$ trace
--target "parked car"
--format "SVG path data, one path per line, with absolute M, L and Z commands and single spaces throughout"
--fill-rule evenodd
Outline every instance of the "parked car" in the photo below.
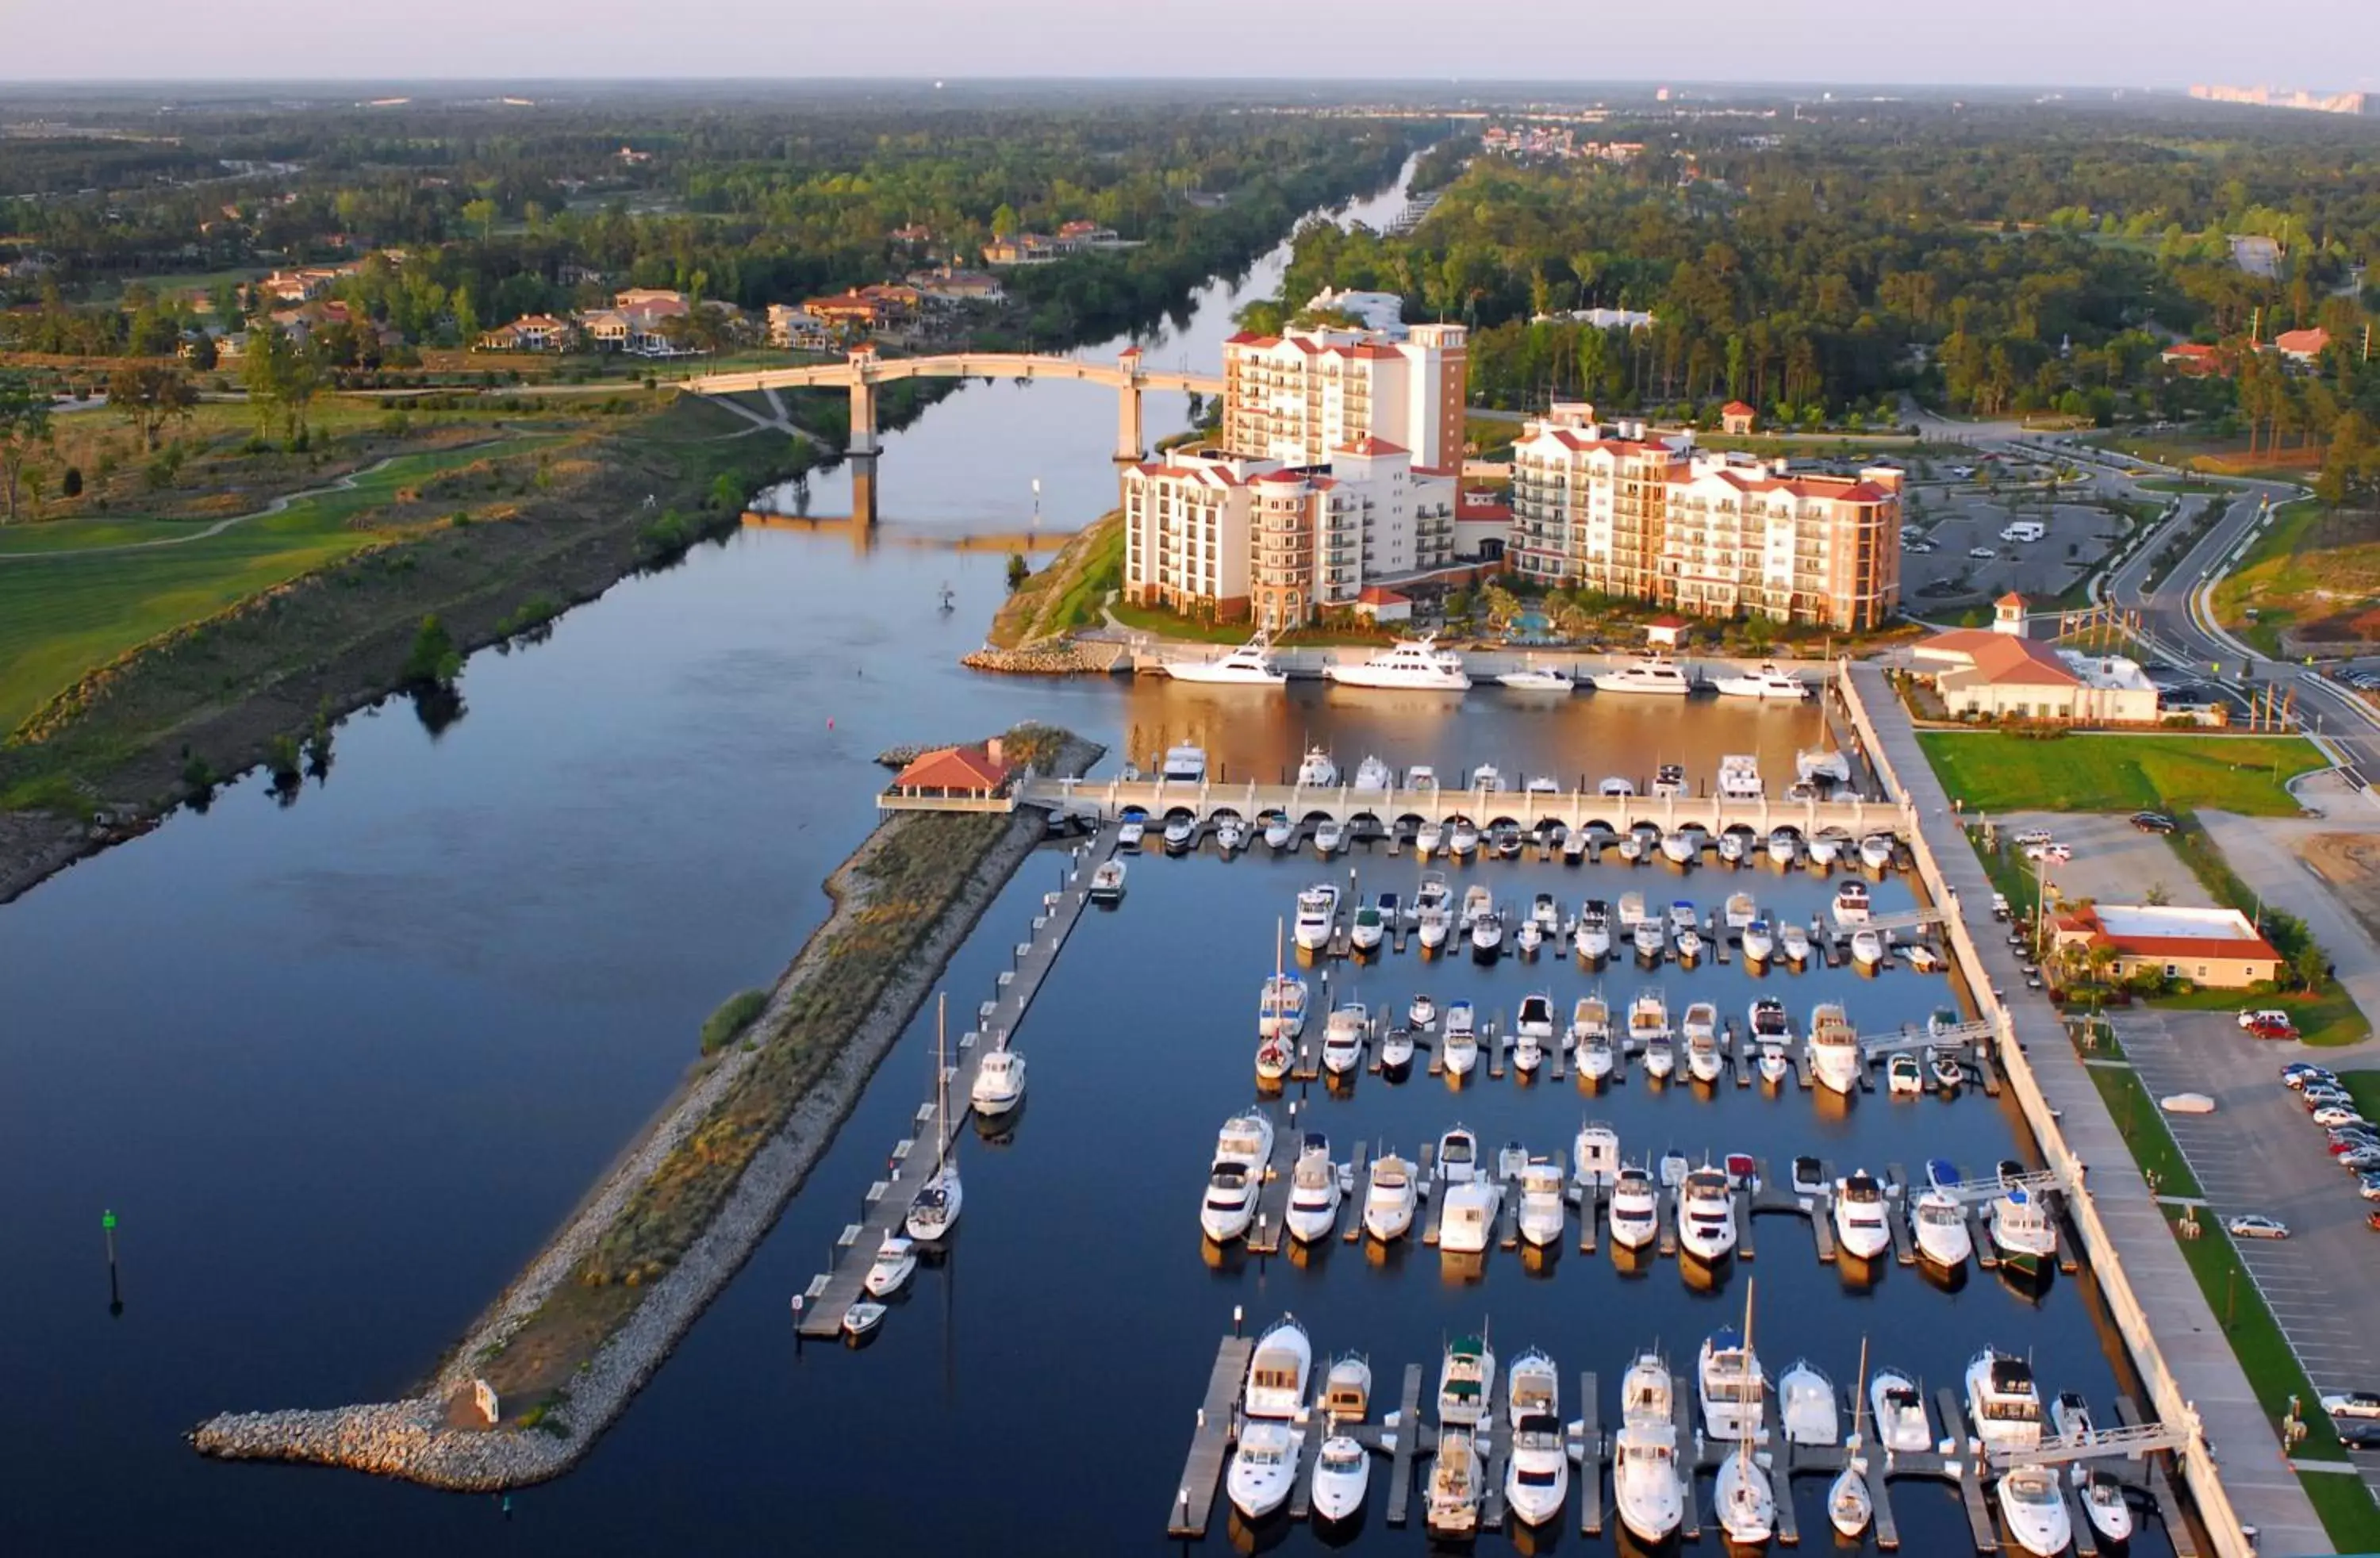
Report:
M 1968 554 L 1972 559 L 1987 560 L 1995 558 L 1998 554 L 1991 549 L 1983 547 L 1973 547 L 1969 549 Z
M 2380 1144 L 2370 1146 L 2359 1146 L 2338 1154 L 2338 1161 L 2347 1169 L 2362 1176 L 2380 1171 Z
M 2380 1201 L 2380 1170 L 2368 1170 L 2358 1175 L 2359 1194 L 2366 1200 Z
M 2325 1126 L 2337 1126 L 2350 1124 L 2364 1124 L 2364 1118 L 2350 1104 L 2327 1104 L 2314 1111 L 2314 1123 Z
M 2269 1009 L 2242 1009 L 2237 1016 L 2237 1023 L 2243 1029 L 2251 1028 L 2260 1022 L 2277 1023 L 2287 1026 L 2291 1025 L 2291 1019 L 2289 1013 L 2282 1010 Z M 2324 1069 L 2319 1067 L 2309 1067 L 2313 1069 Z
M 1936 550 L 1934 543 L 1923 540 L 1907 542 L 1903 548 L 1904 553 L 1914 554 L 1930 554 Z
M 2334 1430 L 2343 1443 L 2352 1448 L 2366 1448 L 2380 1447 L 2380 1421 L 2366 1419 L 2334 1419 Z M 2380 1212 L 2374 1212 L 2372 1219 L 2374 1226 L 2380 1227 Z
M 2276 1218 L 2263 1214 L 2247 1214 L 2229 1219 L 2226 1224 L 2227 1232 L 2238 1238 L 2281 1239 L 2290 1236 L 2286 1223 Z
M 2130 822 L 2135 829 L 2145 833 L 2170 834 L 2176 831 L 2178 825 L 2173 819 L 2163 814 L 2151 811 L 2143 811 L 2132 815 Z
M 2071 847 L 2057 842 L 2027 846 L 2022 852 L 2026 858 L 2034 860 L 2048 859 L 2063 862 L 2072 859 Z
M 2338 1076 L 2327 1068 L 2313 1063 L 2301 1061 L 2293 1061 L 2281 1065 L 2278 1075 L 2285 1085 L 2293 1089 L 2302 1088 L 2316 1078 L 2336 1084 Z
M 2020 846 L 2039 845 L 2050 843 L 2054 835 L 2049 829 L 2036 827 L 2020 831 L 2011 834 L 2011 841 Z
M 2291 1024 L 2261 1019 L 2248 1026 L 2247 1031 L 2253 1037 L 2260 1040 L 2277 1041 L 2289 1041 L 2298 1037 L 2297 1029 Z
M 2356 1391 L 2322 1395 L 2319 1399 L 2323 1409 L 2335 1418 L 2341 1418 L 2380 1420 L 2380 1392 Z

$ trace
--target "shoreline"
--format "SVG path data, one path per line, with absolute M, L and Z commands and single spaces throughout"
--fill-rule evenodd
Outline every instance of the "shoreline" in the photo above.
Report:
M 532 1426 L 464 1426 L 455 1406 L 468 1403 L 478 1369 L 520 1330 L 607 1231 L 661 1162 L 697 1128 L 760 1051 L 737 1048 L 676 1096 L 614 1162 L 569 1219 L 451 1347 L 420 1393 L 396 1401 L 322 1408 L 219 1414 L 188 1434 L 199 1453 L 216 1458 L 285 1461 L 343 1467 L 453 1491 L 494 1492 L 561 1476 L 591 1449 L 771 1230 L 942 973 L 949 959 L 1045 834 L 1039 812 L 1019 811 L 990 844 L 961 889 L 768 1142 L 756 1153 L 709 1224 L 650 1292 L 580 1367 L 563 1403 Z M 836 907 L 809 935 L 775 984 L 758 1027 L 783 1010 L 823 968 L 834 932 L 866 911 L 869 899 L 860 870 L 910 819 L 895 814 L 872 831 L 824 884 Z M 1086 770 L 1104 749 L 1075 737 L 1056 768 L 1066 773 Z

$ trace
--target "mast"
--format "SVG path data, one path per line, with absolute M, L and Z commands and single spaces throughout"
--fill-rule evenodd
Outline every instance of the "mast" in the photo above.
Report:
M 943 1179 L 947 1171 L 947 1151 L 951 1132 L 947 1123 L 947 1069 L 945 1054 L 945 1021 L 947 995 L 946 991 L 938 994 L 937 1017 L 937 1137 L 938 1140 L 937 1180 Z
M 1867 1358 L 1868 1340 L 1864 1334 L 1860 1356 L 1859 1373 L 1854 1394 L 1854 1420 L 1850 1447 L 1855 1455 L 1863 1440 L 1864 1413 L 1866 1401 L 1865 1370 Z

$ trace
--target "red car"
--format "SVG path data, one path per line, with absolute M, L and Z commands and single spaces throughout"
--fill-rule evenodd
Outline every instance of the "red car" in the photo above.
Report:
M 2367 1225 L 2376 1231 L 2380 1231 L 2380 1211 L 2376 1211 L 2367 1214 Z
M 2295 1039 L 2298 1031 L 2294 1026 L 2284 1021 L 2275 1021 L 2268 1019 L 2262 1019 L 2248 1025 L 2248 1031 L 2256 1039 L 2277 1041 Z

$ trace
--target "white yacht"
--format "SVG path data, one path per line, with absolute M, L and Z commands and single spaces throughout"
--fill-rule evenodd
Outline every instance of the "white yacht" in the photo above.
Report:
M 1766 851 L 1772 863 L 1782 869 L 1790 869 L 1801 854 L 1801 841 L 1797 834 L 1789 828 L 1779 827 L 1771 831 L 1766 845 Z
M 1333 1360 L 1327 1369 L 1321 1409 L 1335 1424 L 1361 1423 L 1366 1419 L 1374 1376 L 1367 1359 L 1362 1355 L 1350 1352 Z
M 1924 1070 L 1916 1055 L 1906 1052 L 1891 1054 L 1887 1066 L 1888 1093 L 1896 1097 L 1913 1097 L 1922 1093 L 1925 1085 Z
M 1004 1043 L 984 1055 L 970 1090 L 970 1101 L 977 1114 L 994 1118 L 1012 1113 L 1024 1100 L 1026 1072 L 1026 1057 L 1007 1047 Z
M 1121 901 L 1123 893 L 1126 870 L 1125 864 L 1122 859 L 1111 858 L 1100 863 L 1094 870 L 1087 894 L 1090 902 L 1106 905 L 1113 905 Z
M 1560 1243 L 1566 1226 L 1567 1212 L 1563 1173 L 1549 1156 L 1534 1155 L 1521 1176 L 1517 1230 L 1522 1239 L 1534 1247 L 1548 1247 Z
M 1177 856 L 1187 852 L 1195 840 L 1198 825 L 1194 818 L 1184 814 L 1169 818 L 1161 834 L 1166 853 Z
M 2048 1413 L 2048 1425 L 2060 1442 L 2067 1444 L 2087 1444 L 2095 1439 L 2097 1431 L 2086 1400 L 2078 1391 L 2067 1390 L 2059 1392 L 2051 1403 Z
M 2036 1277 L 2056 1259 L 2058 1233 L 2047 1208 L 2037 1193 L 2013 1185 L 1993 1202 L 1988 1227 L 2002 1270 L 2025 1278 Z
M 1357 1440 L 1343 1434 L 1334 1434 L 1322 1442 L 1312 1478 L 1311 1504 L 1316 1518 L 1332 1525 L 1352 1519 L 1364 1506 L 1368 1488 L 1370 1455 Z
M 1814 1007 L 1805 1049 L 1813 1072 L 1820 1085 L 1846 1096 L 1858 1090 L 1864 1065 L 1864 1051 L 1840 1003 L 1820 1003 Z
M 1517 690 L 1566 694 L 1574 690 L 1574 681 L 1569 674 L 1558 668 L 1528 665 L 1521 670 L 1501 674 L 1496 678 L 1502 687 Z
M 1439 1046 L 1440 1058 L 1446 1074 L 1459 1078 L 1468 1074 L 1477 1064 L 1479 1053 L 1472 1003 L 1459 1000 L 1450 1004 L 1446 1013 Z
M 2078 1464 L 2070 1474 L 2088 1521 L 2106 1542 L 2119 1545 L 2129 1541 L 2134 1528 L 2134 1520 L 2121 1483 L 2106 1471 L 2095 1471 Z
M 1656 1354 L 1640 1355 L 1624 1374 L 1622 1384 L 1623 1424 L 1613 1440 L 1613 1479 L 1615 1501 L 1623 1524 L 1641 1541 L 1658 1547 L 1676 1532 L 1682 1519 L 1683 1496 L 1672 1403 L 1673 1383 L 1664 1362 Z
M 1118 827 L 1117 848 L 1123 851 L 1139 852 L 1144 841 L 1148 825 L 1146 817 L 1135 812 L 1128 813 Z
M 1500 769 L 1496 765 L 1484 763 L 1473 769 L 1469 781 L 1471 788 L 1483 794 L 1502 793 L 1509 787 Z
M 1798 922 L 1785 921 L 1779 926 L 1777 935 L 1779 949 L 1789 963 L 1797 968 L 1806 965 L 1812 951 L 1807 933 Z
M 1256 1205 L 1274 1145 L 1273 1122 L 1259 1110 L 1228 1119 L 1220 1132 L 1201 1212 L 1201 1228 L 1208 1238 L 1220 1243 L 1242 1236 L 1253 1220 Z
M 1915 1196 L 1911 1211 L 1912 1231 L 1919 1252 L 1927 1265 L 1942 1272 L 1955 1272 L 1964 1265 L 1972 1251 L 1972 1238 L 1962 1203 L 1939 1188 L 1929 1188 Z
M 1756 904 L 1751 894 L 1741 892 L 1729 895 L 1724 904 L 1722 911 L 1722 921 L 1728 931 L 1740 933 L 1746 932 L 1758 918 Z
M 1628 1009 L 1626 1039 L 1629 1047 L 1635 1048 L 1647 1045 L 1656 1041 L 1667 1041 L 1670 1029 L 1665 999 L 1659 990 L 1642 990 L 1632 1001 Z
M 905 1237 L 888 1234 L 882 1240 L 869 1269 L 863 1279 L 863 1288 L 870 1297 L 882 1298 L 898 1292 L 914 1274 L 917 1262 L 913 1243 Z
M 1604 900 L 1589 898 L 1582 904 L 1573 932 L 1576 955 L 1590 964 L 1597 962 L 1609 954 L 1611 946 L 1609 914 Z
M 1651 919 L 1638 923 L 1632 933 L 1632 944 L 1639 958 L 1647 964 L 1658 963 L 1665 954 L 1668 943 L 1666 934 L 1660 923 Z
M 1402 1074 L 1409 1067 L 1415 1056 L 1416 1045 L 1412 1029 L 1400 1027 L 1390 1029 L 1382 1038 L 1379 1052 L 1379 1065 L 1384 1073 L 1393 1077 Z
M 1393 782 L 1393 773 L 1387 764 L 1375 755 L 1367 754 L 1359 763 L 1352 785 L 1357 791 L 1387 791 Z
M 1447 825 L 1445 838 L 1447 853 L 1458 860 L 1464 859 L 1478 852 L 1480 845 L 1480 834 L 1477 826 L 1468 819 L 1457 816 Z
M 1203 749 L 1194 744 L 1184 743 L 1169 748 L 1163 755 L 1160 767 L 1160 777 L 1164 783 L 1199 784 L 1206 779 L 1208 762 L 1208 755 Z
M 1683 765 L 1676 762 L 1664 762 L 1658 765 L 1653 781 L 1652 794 L 1655 798 L 1687 798 L 1691 793 Z
M 1223 815 L 1215 822 L 1215 840 L 1219 852 L 1227 857 L 1236 854 L 1245 846 L 1249 836 L 1249 826 L 1236 816 Z
M 1416 857 L 1426 860 L 1441 850 L 1445 842 L 1445 828 L 1439 821 L 1426 819 L 1416 825 L 1414 844 Z
M 1734 1199 L 1722 1170 L 1706 1167 L 1689 1172 L 1681 1193 L 1678 1214 L 1678 1243 L 1685 1252 L 1709 1267 L 1727 1258 L 1735 1248 L 1737 1235 Z
M 1986 1348 L 1972 1358 L 1965 1374 L 1968 1417 L 1986 1450 L 2034 1448 L 2042 1439 L 2042 1405 L 2029 1361 Z
M 1483 1335 L 1463 1335 L 1449 1345 L 1443 1357 L 1437 1397 L 1438 1418 L 1441 1427 L 1453 1426 L 1475 1428 L 1488 1421 L 1498 1362 Z
M 1862 838 L 1858 846 L 1860 863 L 1870 871 L 1881 875 L 1889 868 L 1892 860 L 1895 841 L 1891 835 L 1883 834 L 1871 834 Z
M 1717 775 L 1718 793 L 1722 799 L 1756 800 L 1763 797 L 1764 787 L 1756 758 L 1747 754 L 1730 754 L 1722 757 Z
M 1293 930 L 1295 944 L 1304 950 L 1318 951 L 1327 947 L 1335 926 L 1339 901 L 1339 890 L 1335 885 L 1325 882 L 1307 887 L 1298 895 Z
M 1794 1444 L 1832 1447 L 1840 1443 L 1839 1407 L 1834 1388 L 1826 1375 L 1805 1359 L 1798 1359 L 1779 1377 L 1779 1387 L 1781 1423 L 1786 1440 Z
M 1512 1433 L 1505 1486 L 1507 1503 L 1513 1515 L 1527 1526 L 1548 1526 L 1560 1518 L 1567 1501 L 1571 1464 L 1560 1418 L 1548 1414 L 1525 1418 Z
M 1658 1194 L 1650 1175 L 1642 1167 L 1621 1167 L 1611 1186 L 1608 1215 L 1609 1228 L 1614 1243 L 1633 1250 L 1642 1248 L 1652 1241 L 1658 1230 Z
M 1863 925 L 1853 932 L 1850 943 L 1854 964 L 1863 968 L 1876 969 L 1887 960 L 1882 934 L 1870 927 Z
M 1850 783 L 1852 776 L 1850 761 L 1845 754 L 1832 748 L 1819 747 L 1797 752 L 1796 761 L 1797 774 L 1804 782 Z
M 1722 831 L 1717 839 L 1716 849 L 1721 862 L 1732 866 L 1740 866 L 1748 862 L 1754 836 L 1749 829 L 1739 825 Z
M 1550 995 L 1540 991 L 1524 995 L 1519 1005 L 1514 1030 L 1517 1037 L 1532 1038 L 1542 1043 L 1551 1043 L 1554 1038 L 1554 1010 Z
M 1622 894 L 1619 901 L 1619 921 L 1622 931 L 1632 931 L 1645 922 L 1647 917 L 1645 896 L 1641 892 L 1631 891 Z
M 1700 1401 L 1709 1438 L 1734 1441 L 1757 1438 L 1762 1431 L 1762 1392 L 1765 1382 L 1757 1357 L 1734 1326 L 1723 1326 L 1704 1341 L 1699 1354 L 1697 1374 Z
M 905 1231 L 911 1239 L 929 1243 L 948 1237 L 962 1211 L 964 1189 L 958 1164 L 948 1153 L 948 1134 L 937 1128 L 938 1159 L 936 1170 L 917 1193 L 905 1216 Z M 937 1000 L 937 1121 L 949 1118 L 948 1086 L 949 1070 L 944 1041 L 944 1002 Z
M 1305 1134 L 1292 1174 L 1292 1190 L 1284 1219 L 1291 1236 L 1306 1243 L 1328 1238 L 1334 1232 L 1342 1196 L 1339 1167 L 1331 1159 L 1326 1136 L 1317 1131 Z
M 1525 958 L 1535 959 L 1546 941 L 1546 933 L 1542 925 L 1533 919 L 1524 919 L 1513 933 L 1516 950 Z
M 1295 826 L 1284 813 L 1275 812 L 1264 819 L 1262 839 L 1267 846 L 1278 852 L 1293 850 L 1298 835 Z
M 1854 847 L 1850 838 L 1837 830 L 1826 829 L 1814 834 L 1807 841 L 1806 848 L 1810 868 L 1822 874 L 1830 870 L 1844 855 Z
M 1484 1175 L 1450 1187 L 1445 1193 L 1439 1217 L 1439 1248 L 1448 1255 L 1483 1254 L 1494 1240 L 1496 1223 L 1502 1202 L 1502 1187 L 1494 1180 Z
M 1269 635 L 1260 634 L 1220 659 L 1196 662 L 1181 661 L 1168 663 L 1164 668 L 1172 678 L 1198 684 L 1279 687 L 1285 684 L 1287 676 L 1277 668 L 1269 657 Z
M 1406 788 L 1416 792 L 1425 790 L 1434 792 L 1439 787 L 1433 766 L 1425 764 L 1416 764 L 1407 767 L 1404 783 Z
M 1476 1531 L 1484 1491 L 1484 1464 L 1468 1431 L 1442 1432 L 1426 1483 L 1426 1529 L 1433 1536 L 1468 1537 Z
M 1673 831 L 1662 835 L 1658 847 L 1663 857 L 1671 864 L 1682 868 L 1693 866 L 1699 852 L 1695 845 L 1694 836 L 1682 831 Z
M 1351 923 L 1350 931 L 1350 947 L 1356 953 L 1376 952 L 1383 944 L 1389 927 L 1389 911 L 1376 903 L 1358 907 Z
M 1335 819 L 1325 818 L 1317 823 L 1314 834 L 1314 845 L 1318 857 L 1327 858 L 1340 850 L 1346 844 L 1347 831 L 1345 825 Z
M 1759 1039 L 1755 1064 L 1758 1076 L 1764 1083 L 1772 1086 L 1781 1085 L 1792 1074 L 1789 1050 L 1789 1041 L 1778 1038 Z
M 1864 1170 L 1859 1170 L 1837 1181 L 1833 1204 L 1833 1219 L 1838 1243 L 1843 1254 L 1864 1261 L 1876 1260 L 1890 1248 L 1890 1240 L 1882 1184 Z
M 1673 661 L 1646 657 L 1618 670 L 1595 674 L 1591 679 L 1597 692 L 1652 694 L 1682 696 L 1691 690 L 1691 683 L 1684 671 Z
M 1759 996 L 1752 1002 L 1746 1013 L 1750 1035 L 1755 1041 L 1789 1041 L 1791 1036 L 1790 1018 L 1783 1000 L 1771 996 Z
M 1574 1138 L 1572 1177 L 1580 1186 L 1599 1186 L 1610 1184 L 1620 1173 L 1619 1138 L 1615 1129 L 1607 1124 L 1589 1122 L 1582 1126 Z
M 1688 1005 L 1682 1022 L 1687 1073 L 1694 1081 L 1714 1085 L 1720 1078 L 1723 1062 L 1717 1037 L 1718 1014 L 1715 1004 L 1708 1002 L 1695 1002 Z
M 1392 1152 L 1373 1162 L 1363 1215 L 1366 1231 L 1374 1238 L 1388 1243 L 1402 1236 L 1410 1229 L 1418 1199 L 1414 1165 Z
M 1854 879 L 1842 882 L 1836 894 L 1831 906 L 1831 912 L 1837 924 L 1842 926 L 1864 925 L 1870 918 L 1871 901 L 1866 884 Z
M 1598 794 L 1605 798 L 1627 798 L 1635 796 L 1635 787 L 1632 781 L 1624 777 L 1614 775 L 1605 777 L 1598 785 Z
M 1808 698 L 1810 689 L 1799 677 L 1781 670 L 1772 663 L 1763 663 L 1755 671 L 1742 672 L 1714 678 L 1713 685 L 1719 695 L 1731 697 L 1799 700 Z
M 1432 638 L 1398 640 L 1390 648 L 1355 663 L 1334 663 L 1325 667 L 1325 678 L 1343 686 L 1415 690 L 1464 691 L 1472 686 L 1458 654 L 1437 648 Z
M 1285 1315 L 1259 1335 L 1254 1350 L 1244 1394 L 1242 1411 L 1249 1418 L 1292 1419 L 1305 1411 L 1313 1361 L 1312 1345 L 1305 1330 L 1293 1317 Z
M 1470 937 L 1475 961 L 1492 962 L 1500 955 L 1504 933 L 1502 919 L 1491 907 L 1473 920 L 1470 929 Z
M 1226 1491 L 1234 1508 L 1248 1520 L 1260 1520 L 1280 1508 L 1290 1493 L 1304 1440 L 1303 1430 L 1281 1419 L 1248 1422 L 1241 1430 L 1226 1479 Z
M 2048 1466 L 2020 1466 L 2001 1473 L 1997 1489 L 1997 1500 L 2010 1534 L 2022 1551 L 2038 1558 L 2054 1558 L 2066 1551 L 2072 1539 L 2070 1517 L 2057 1471 Z
M 1879 1370 L 1868 1383 L 1868 1400 L 1876 1423 L 1878 1442 L 1885 1449 L 1900 1454 L 1927 1452 L 1935 1446 L 1923 1393 L 1912 1379 L 1895 1370 Z
M 1441 1134 L 1437 1157 L 1437 1175 L 1441 1181 L 1451 1185 L 1467 1183 L 1483 1173 L 1476 1136 L 1459 1124 Z
M 1426 992 L 1416 992 L 1408 1002 L 1407 1021 L 1412 1029 L 1425 1029 L 1432 1026 L 1438 1019 L 1439 1012 L 1433 998 Z
M 1646 1041 L 1644 1047 L 1643 1059 L 1646 1075 L 1656 1080 L 1664 1080 L 1675 1071 L 1676 1058 L 1673 1043 L 1670 1036 L 1665 1033 Z
M 1331 1075 L 1342 1077 L 1353 1073 L 1360 1065 L 1364 1042 L 1369 1031 L 1368 1010 L 1360 1004 L 1350 1002 L 1336 1006 L 1327 1020 L 1321 1053 L 1321 1065 Z
M 1572 1017 L 1564 1039 L 1565 1046 L 1574 1051 L 1580 1051 L 1597 1038 L 1609 1039 L 1609 1018 L 1608 1005 L 1598 992 L 1579 997 L 1574 1004 Z
M 1522 1352 L 1507 1371 L 1507 1420 L 1517 1435 L 1535 1425 L 1552 1432 L 1559 1447 L 1560 1429 L 1560 1375 L 1554 1361 L 1541 1349 L 1532 1347 Z
M 1336 787 L 1340 782 L 1340 772 L 1330 752 L 1319 745 L 1308 749 L 1296 772 L 1295 784 L 1303 787 Z

